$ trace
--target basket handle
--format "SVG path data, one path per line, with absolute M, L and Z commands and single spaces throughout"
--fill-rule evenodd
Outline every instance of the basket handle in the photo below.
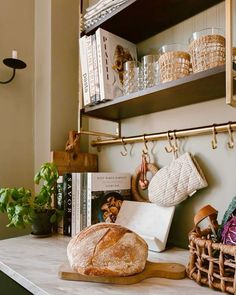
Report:
M 200 230 L 198 226 L 200 222 L 206 218 L 208 218 L 210 222 L 210 224 L 209 224 L 215 239 L 217 239 L 217 236 L 216 231 L 218 227 L 217 217 L 218 213 L 218 211 L 210 205 L 206 205 L 200 209 L 194 217 L 194 222 L 196 230 Z

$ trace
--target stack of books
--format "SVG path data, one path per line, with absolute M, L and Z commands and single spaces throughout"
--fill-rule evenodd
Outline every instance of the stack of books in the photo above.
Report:
M 126 61 L 137 60 L 137 48 L 135 44 L 127 40 L 109 32 L 101 28 L 100 28 L 92 35 L 85 35 L 79 39 L 81 69 L 82 75 L 83 99 L 84 106 L 92 105 L 110 100 L 123 95 L 123 66 Z
M 88 226 L 101 222 L 105 222 L 114 223 L 124 200 L 131 200 L 131 175 L 128 173 L 120 173 L 110 172 L 106 173 L 96 172 L 83 172 L 79 173 L 66 173 L 59 179 L 57 194 L 57 206 L 64 210 L 64 215 L 62 220 L 58 226 L 58 233 L 70 236 L 73 236 Z

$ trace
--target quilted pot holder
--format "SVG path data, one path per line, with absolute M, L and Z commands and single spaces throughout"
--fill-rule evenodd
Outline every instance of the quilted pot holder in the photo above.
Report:
M 207 187 L 207 182 L 198 164 L 194 158 L 189 153 L 185 153 L 178 158 L 173 160 L 171 164 L 160 169 L 152 178 L 149 184 L 148 189 L 148 196 L 150 201 L 157 204 L 157 205 L 167 207 L 176 205 L 185 200 L 188 196 L 192 196 L 196 191 L 202 188 Z

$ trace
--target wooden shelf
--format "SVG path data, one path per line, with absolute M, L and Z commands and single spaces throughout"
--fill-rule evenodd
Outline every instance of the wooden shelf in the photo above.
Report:
M 137 43 L 166 29 L 211 7 L 223 1 L 224 0 L 145 0 L 130 0 L 126 2 L 116 10 L 105 17 L 87 30 L 82 33 L 88 35 L 93 34 L 98 27 L 100 27 L 124 38 L 132 42 Z
M 85 107 L 82 113 L 93 117 L 116 121 L 137 116 L 156 112 L 191 104 L 210 100 L 218 98 L 225 97 L 225 66 L 221 66 L 219 67 L 213 68 L 203 72 L 198 73 L 173 81 L 165 83 L 128 95 L 116 98 L 114 100 L 89 107 Z M 236 93 L 236 82 L 234 79 L 234 93 Z

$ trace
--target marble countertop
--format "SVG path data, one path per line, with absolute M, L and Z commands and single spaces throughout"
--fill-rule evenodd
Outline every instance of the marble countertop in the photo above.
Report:
M 61 280 L 58 276 L 58 270 L 61 264 L 67 261 L 66 252 L 66 248 L 70 238 L 59 235 L 47 238 L 38 239 L 29 235 L 20 237 L 3 240 L 0 241 L 0 270 L 35 295 L 51 295 L 64 294 L 77 295 L 82 294 L 90 295 L 130 294 L 141 295 L 146 294 L 150 295 L 155 294 L 161 295 L 168 294 L 168 295 L 175 294 L 181 295 L 198 294 L 210 294 L 215 295 L 220 292 L 211 290 L 207 287 L 201 287 L 193 281 L 187 278 L 180 280 L 174 280 L 159 278 L 150 278 L 136 284 L 130 285 L 120 285 Z M 188 251 L 177 248 L 173 248 L 160 253 L 149 252 L 148 260 L 156 262 L 177 262 L 186 265 L 188 260 Z

